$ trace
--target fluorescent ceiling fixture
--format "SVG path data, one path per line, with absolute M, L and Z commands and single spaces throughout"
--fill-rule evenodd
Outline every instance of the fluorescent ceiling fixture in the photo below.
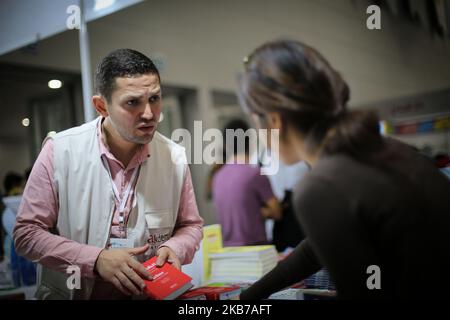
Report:
M 50 80 L 48 83 L 49 88 L 53 89 L 57 89 L 61 88 L 62 84 L 63 83 L 59 80 L 53 79 L 55 80 Z
M 104 9 L 111 6 L 115 3 L 115 0 L 95 0 L 95 3 L 94 10 L 97 11 Z
M 24 127 L 28 127 L 30 124 L 30 120 L 29 118 L 26 118 L 22 119 L 22 124 Z

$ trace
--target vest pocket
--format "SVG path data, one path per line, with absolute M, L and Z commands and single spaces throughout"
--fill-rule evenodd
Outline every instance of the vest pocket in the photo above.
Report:
M 147 225 L 147 238 L 146 242 L 150 245 L 151 254 L 155 254 L 157 249 L 165 242 L 171 238 L 174 226 L 174 218 L 171 210 L 169 208 L 168 210 L 148 211 L 145 212 L 145 217 Z

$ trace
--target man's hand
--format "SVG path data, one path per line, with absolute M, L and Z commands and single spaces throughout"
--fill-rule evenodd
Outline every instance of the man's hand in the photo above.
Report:
M 176 255 L 173 250 L 172 250 L 168 247 L 163 246 L 158 249 L 156 255 L 158 258 L 156 263 L 157 267 L 161 267 L 166 261 L 173 265 L 173 266 L 179 270 L 181 270 L 181 265 L 180 261 Z
M 142 294 L 145 284 L 143 279 L 152 280 L 152 278 L 143 265 L 134 259 L 133 256 L 143 254 L 148 250 L 149 246 L 145 245 L 146 246 L 130 249 L 117 249 L 103 250 L 98 257 L 95 265 L 95 269 L 102 278 L 107 281 L 110 282 L 122 292 L 127 295 L 135 294 L 136 295 Z
M 268 219 L 280 220 L 282 217 L 282 212 L 283 208 L 279 202 L 276 197 L 273 197 L 267 201 L 263 207 L 261 207 L 261 213 L 263 217 L 263 218 Z

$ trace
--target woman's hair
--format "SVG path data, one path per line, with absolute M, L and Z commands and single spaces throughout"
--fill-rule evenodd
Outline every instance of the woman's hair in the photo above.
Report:
M 307 148 L 312 149 L 320 146 L 323 152 L 328 154 L 340 152 L 344 152 L 357 156 L 378 146 L 382 141 L 379 131 L 379 125 L 378 118 L 374 113 L 365 111 L 347 111 L 347 105 L 350 95 L 350 91 L 348 86 L 341 76 L 317 50 L 297 41 L 279 40 L 264 44 L 256 49 L 245 61 L 246 71 L 241 82 L 239 92 L 243 108 L 262 117 L 266 112 L 276 112 L 280 114 L 283 126 L 296 130 L 305 140 Z

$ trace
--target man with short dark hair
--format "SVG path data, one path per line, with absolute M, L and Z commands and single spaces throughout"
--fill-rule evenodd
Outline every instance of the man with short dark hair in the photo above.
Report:
M 33 169 L 24 193 L 24 202 L 19 214 L 14 234 L 17 251 L 41 265 L 38 288 L 36 296 L 41 299 L 51 298 L 64 299 L 114 299 L 140 295 L 144 285 L 143 279 L 151 279 L 146 270 L 136 259 L 142 261 L 156 254 L 160 265 L 167 261 L 178 268 L 192 260 L 201 240 L 203 221 L 198 212 L 189 169 L 185 161 L 174 161 L 174 159 L 185 159 L 184 149 L 156 131 L 161 112 L 161 90 L 158 70 L 150 59 L 141 53 L 128 49 L 120 49 L 110 53 L 101 61 L 96 71 L 95 80 L 96 93 L 91 100 L 100 116 L 92 122 L 59 133 L 46 141 Z M 81 274 L 81 289 L 70 289 L 67 284 L 68 276 L 67 269 L 70 265 L 78 267 Z
M 8 172 L 5 177 L 3 182 L 3 186 L 5 191 L 5 195 L 11 196 L 14 195 L 21 194 L 22 192 L 23 185 L 24 179 L 20 174 L 13 172 Z
M 4 198 L 1 196 L 7 197 L 20 195 L 23 191 L 23 182 L 24 180 L 22 176 L 15 172 L 8 172 L 5 176 L 3 181 L 4 193 L 3 195 L 0 195 L 0 218 L 1 222 L 0 231 L 0 262 L 3 261 L 4 254 L 10 252 L 11 230 L 15 222 L 15 218 L 16 216 L 12 209 L 8 207 L 9 206 L 4 207 Z

